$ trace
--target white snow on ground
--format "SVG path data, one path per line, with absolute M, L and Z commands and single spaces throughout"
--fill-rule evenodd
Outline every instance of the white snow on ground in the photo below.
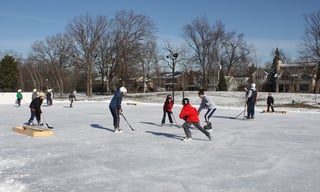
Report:
M 125 121 L 121 119 L 122 133 L 113 133 L 112 118 L 108 108 L 110 97 L 103 96 L 88 98 L 78 96 L 79 100 L 71 109 L 67 100 L 55 100 L 52 107 L 42 107 L 47 123 L 54 128 L 54 135 L 49 137 L 30 137 L 13 132 L 12 127 L 20 125 L 28 120 L 29 114 L 28 104 L 23 102 L 21 107 L 16 107 L 12 104 L 0 104 L 0 146 L 0 191 L 31 192 L 72 191 L 76 192 L 89 191 L 102 192 L 106 191 L 133 192 L 168 191 L 235 192 L 318 192 L 320 187 L 320 148 L 319 109 L 297 109 L 287 108 L 288 114 L 258 113 L 263 109 L 267 93 L 260 93 L 255 120 L 242 120 L 242 115 L 237 119 L 229 119 L 243 111 L 243 92 L 207 92 L 217 102 L 218 108 L 214 115 L 213 141 L 209 141 L 200 131 L 192 129 L 193 140 L 188 142 L 180 141 L 184 134 L 183 129 L 167 126 L 159 127 L 162 116 L 162 105 L 166 94 L 154 93 L 152 97 L 129 94 L 123 101 L 124 114 L 129 122 L 137 131 L 132 133 Z M 316 94 L 275 94 L 275 103 L 289 103 L 293 100 L 301 102 L 316 103 Z M 178 117 L 181 107 L 181 93 L 177 92 L 174 115 L 179 125 L 183 123 Z M 200 101 L 195 92 L 186 92 L 192 103 L 197 108 Z M 200 115 L 203 121 L 204 110 Z

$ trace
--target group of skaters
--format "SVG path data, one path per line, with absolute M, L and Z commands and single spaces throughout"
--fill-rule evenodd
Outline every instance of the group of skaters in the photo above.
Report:
M 46 93 L 46 94 L 43 92 L 38 92 L 37 89 L 33 89 L 31 97 L 31 101 L 29 106 L 30 110 L 30 117 L 27 124 L 31 126 L 35 125 L 39 125 L 42 126 L 43 124 L 42 120 L 41 122 L 41 117 L 42 113 L 41 106 L 44 100 L 46 100 L 47 104 L 47 106 L 51 106 L 53 103 L 53 93 L 52 89 L 48 89 Z M 16 103 L 18 106 L 19 107 L 21 106 L 21 102 L 23 99 L 22 89 L 18 89 L 16 96 Z M 70 106 L 72 106 L 73 99 L 74 101 L 75 99 L 75 95 L 72 99 Z M 37 123 L 34 123 L 34 119 L 36 119 Z M 69 98 L 70 100 L 70 95 Z
M 204 90 L 200 90 L 198 93 L 199 98 L 202 99 L 198 109 L 191 105 L 189 98 L 183 98 L 182 103 L 183 106 L 179 114 L 179 118 L 185 120 L 182 126 L 184 130 L 185 136 L 183 139 L 184 141 L 188 141 L 192 139 L 192 134 L 190 130 L 192 126 L 198 129 L 211 140 L 211 136 L 210 132 L 212 129 L 212 125 L 211 118 L 217 108 L 215 104 L 212 99 L 205 95 Z M 121 103 L 122 101 L 122 97 L 127 94 L 127 90 L 125 87 L 121 87 L 114 95 L 111 100 L 109 107 L 111 113 L 113 117 L 113 121 L 114 131 L 117 132 L 121 131 L 119 127 L 120 121 L 120 116 L 122 113 Z M 255 108 L 257 97 L 256 83 L 251 83 L 249 90 L 245 88 L 246 94 L 246 105 L 247 119 L 255 119 Z M 171 94 L 168 94 L 163 105 L 163 117 L 162 115 L 161 125 L 164 125 L 167 116 L 170 124 L 176 124 L 174 116 L 172 111 L 174 103 L 173 99 Z M 204 115 L 204 119 L 206 124 L 202 128 L 200 121 L 199 114 L 203 109 L 207 109 Z M 273 106 L 273 98 L 270 93 L 267 99 L 268 111 L 271 106 L 272 111 L 274 111 Z
M 198 93 L 201 102 L 198 108 L 193 107 L 188 98 L 182 98 L 182 104 L 183 106 L 180 112 L 179 118 L 185 121 L 182 126 L 184 130 L 185 136 L 183 139 L 184 141 L 188 141 L 192 139 L 192 134 L 190 130 L 192 126 L 198 129 L 210 140 L 212 139 L 210 132 L 212 129 L 212 124 L 211 119 L 217 108 L 216 104 L 214 103 L 212 99 L 205 95 L 204 90 L 200 90 Z M 123 96 L 127 95 L 127 89 L 124 87 L 120 87 L 120 89 L 115 92 L 109 104 L 109 109 L 112 115 L 113 119 L 114 132 L 119 132 L 121 131 L 119 126 L 120 122 L 120 116 L 122 113 L 122 109 L 121 105 Z M 31 114 L 30 118 L 28 122 L 29 125 L 34 125 L 34 118 L 36 118 L 38 125 L 44 125 L 41 121 L 41 113 L 42 115 L 41 107 L 43 100 L 48 98 L 43 92 L 37 93 L 36 88 L 32 95 L 32 100 L 30 104 L 30 110 Z M 255 106 L 257 98 L 257 92 L 255 83 L 252 83 L 249 90 L 245 89 L 246 93 L 246 97 L 247 119 L 255 119 Z M 165 124 L 166 116 L 168 116 L 169 124 L 176 124 L 174 116 L 172 111 L 174 103 L 172 95 L 168 94 L 163 105 L 163 114 L 161 122 L 161 125 Z M 271 94 L 269 94 L 267 99 L 268 111 L 269 111 L 270 106 L 272 111 L 274 111 L 273 104 L 274 100 Z M 206 124 L 202 127 L 200 123 L 200 119 L 199 115 L 203 109 L 207 109 L 204 115 L 204 119 Z M 76 98 L 74 91 L 69 94 L 70 106 L 71 107 Z M 17 93 L 17 98 L 19 107 L 22 97 L 21 90 L 19 89 Z
M 214 102 L 209 98 L 205 95 L 202 89 L 198 94 L 201 99 L 201 103 L 198 109 L 197 109 L 190 104 L 190 100 L 187 98 L 183 98 L 182 103 L 183 107 L 180 112 L 179 117 L 185 121 L 182 126 L 186 135 L 183 139 L 185 141 L 192 140 L 192 135 L 190 130 L 191 126 L 194 126 L 207 136 L 210 141 L 211 139 L 211 135 L 209 131 L 212 130 L 212 124 L 210 121 L 210 119 L 216 110 L 216 106 Z M 127 90 L 125 87 L 121 87 L 114 95 L 111 100 L 109 106 L 110 111 L 113 117 L 114 132 L 119 132 L 121 131 L 119 127 L 120 121 L 120 116 L 122 113 L 122 109 L 121 104 L 123 96 L 127 95 Z M 172 95 L 168 94 L 163 105 L 163 116 L 161 121 L 161 125 L 165 124 L 166 116 L 168 116 L 170 124 L 173 124 L 174 117 L 172 111 L 174 103 L 172 99 Z M 200 125 L 200 121 L 199 114 L 204 109 L 208 109 L 204 116 L 207 125 L 203 127 Z

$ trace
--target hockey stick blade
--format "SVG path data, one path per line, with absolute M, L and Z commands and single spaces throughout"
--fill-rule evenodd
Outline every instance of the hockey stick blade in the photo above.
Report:
M 48 123 L 46 123 L 47 128 L 49 129 L 53 129 L 53 127 L 48 125 Z
M 134 131 L 136 130 L 132 127 L 123 114 L 124 113 L 120 113 L 121 115 L 124 119 L 132 131 Z

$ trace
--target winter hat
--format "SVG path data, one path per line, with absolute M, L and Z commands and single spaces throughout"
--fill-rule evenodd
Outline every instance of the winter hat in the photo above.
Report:
M 37 92 L 37 89 L 33 89 L 33 92 Z
M 38 97 L 45 97 L 45 94 L 42 92 L 41 91 L 38 95 Z
M 124 87 L 120 87 L 120 89 L 119 89 L 121 93 L 127 94 L 125 93 L 127 93 L 127 89 Z
M 187 98 L 183 98 L 182 103 L 182 105 L 185 105 L 190 103 L 189 99 Z
M 253 82 L 251 85 L 251 89 L 252 87 L 254 89 L 256 86 L 255 82 L 254 84 Z
M 169 94 L 168 93 L 167 98 L 172 98 L 171 94 Z
M 18 88 L 18 92 L 21 92 L 23 90 L 19 89 Z

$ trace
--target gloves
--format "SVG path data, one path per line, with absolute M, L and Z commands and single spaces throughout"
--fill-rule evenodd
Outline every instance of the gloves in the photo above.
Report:
M 183 119 L 186 121 L 188 118 L 188 116 L 184 116 Z

